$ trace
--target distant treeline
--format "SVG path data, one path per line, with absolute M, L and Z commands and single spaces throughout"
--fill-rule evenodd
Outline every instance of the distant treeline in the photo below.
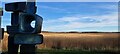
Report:
M 83 32 L 74 31 L 66 32 L 58 32 L 46 31 L 41 31 L 44 33 L 120 33 L 120 32 L 99 32 L 95 31 Z M 6 33 L 8 31 L 3 31 Z
M 120 32 L 99 32 L 95 31 L 87 32 L 80 32 L 76 31 L 64 32 L 57 32 L 45 31 L 41 31 L 44 33 L 120 33 Z

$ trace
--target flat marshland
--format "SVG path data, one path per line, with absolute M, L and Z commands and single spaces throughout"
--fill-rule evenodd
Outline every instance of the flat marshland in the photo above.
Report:
M 63 52 L 64 49 L 64 51 L 66 50 L 68 51 L 73 50 L 74 52 L 78 52 L 79 50 L 86 51 L 111 51 L 118 52 L 120 49 L 119 50 L 120 46 L 119 48 L 120 42 L 119 44 L 120 39 L 119 41 L 120 36 L 119 35 L 120 33 L 106 33 L 108 32 L 104 33 L 70 33 L 60 32 L 62 33 L 58 32 L 42 32 L 41 35 L 42 33 L 44 37 L 44 41 L 43 44 L 37 45 L 38 50 L 36 51 L 41 52 L 45 52 L 45 50 L 49 52 L 50 51 L 52 50 L 53 52 L 53 50 L 57 52 L 60 51 L 58 50 L 63 50 L 59 52 Z M 7 41 L 8 35 L 9 34 L 5 33 L 3 41 L 3 45 L 2 47 L 3 51 L 7 51 Z M 57 49 L 58 51 L 56 51 Z M 74 51 L 75 50 L 77 51 Z

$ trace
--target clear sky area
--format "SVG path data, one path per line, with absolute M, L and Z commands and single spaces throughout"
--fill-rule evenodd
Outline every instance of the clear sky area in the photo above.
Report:
M 77 31 L 82 32 L 90 31 L 107 32 L 118 32 L 118 3 L 116 2 L 37 2 L 36 7 L 37 5 L 37 13 L 35 13 L 43 17 L 43 22 L 42 31 L 46 31 L 61 32 Z M 6 26 L 9 25 L 10 25 L 10 20 L 11 22 L 10 18 L 11 16 L 10 12 L 6 12 L 4 9 L 4 15 L 2 17 L 2 26 L 6 31 Z M 4 4 L 6 3 L 2 3 L 2 7 L 4 8 Z

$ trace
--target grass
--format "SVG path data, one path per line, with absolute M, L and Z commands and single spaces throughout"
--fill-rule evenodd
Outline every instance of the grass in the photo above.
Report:
M 36 53 L 37 54 L 119 54 L 119 52 L 115 51 L 104 50 L 94 51 L 90 51 L 78 50 L 56 50 L 52 49 L 50 50 L 42 49 L 38 49 Z M 4 52 L 4 54 L 7 54 L 7 52 Z
M 118 48 L 118 43 L 119 45 L 118 41 L 119 43 L 118 37 L 119 39 L 119 35 L 118 34 L 120 33 L 43 33 L 44 37 L 44 43 L 40 45 L 38 45 L 38 48 L 49 48 L 58 49 L 56 48 L 61 49 L 76 49 L 91 50 L 117 50 Z
M 105 53 L 110 53 L 108 54 L 113 53 L 117 53 L 115 52 L 120 51 L 119 42 L 119 37 L 120 37 L 119 35 L 120 33 L 53 33 L 46 32 L 42 33 L 44 37 L 44 41 L 43 44 L 37 45 L 37 48 L 40 49 L 36 51 L 39 53 L 40 52 L 44 54 L 44 52 L 48 53 L 47 52 L 51 54 L 51 53 L 55 54 L 53 53 L 58 54 L 58 53 L 65 54 L 63 53 L 68 54 L 72 53 L 75 54 L 73 53 L 78 54 L 85 54 L 89 53 L 96 54 L 94 53 L 100 54 L 100 53 L 104 54 Z M 3 40 L 3 45 L 2 47 L 3 51 L 7 51 L 7 41 L 8 35 L 6 32 Z M 49 50 L 42 50 L 44 49 L 51 49 Z
M 38 51 L 37 54 L 118 54 L 118 52 L 114 51 L 106 51 L 108 50 L 102 51 L 89 51 L 77 50 L 39 50 L 41 49 L 37 50 Z

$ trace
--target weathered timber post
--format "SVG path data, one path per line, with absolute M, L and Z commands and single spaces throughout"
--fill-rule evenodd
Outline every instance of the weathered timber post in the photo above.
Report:
M 2 40 L 4 36 L 4 30 L 5 29 L 1 28 L 1 19 L 2 17 L 1 16 L 3 16 L 3 10 L 4 9 L 0 8 L 0 44 L 1 44 L 0 47 L 2 52 L 2 44 L 3 46 L 2 41 Z M 0 53 L 2 54 L 4 53 Z

